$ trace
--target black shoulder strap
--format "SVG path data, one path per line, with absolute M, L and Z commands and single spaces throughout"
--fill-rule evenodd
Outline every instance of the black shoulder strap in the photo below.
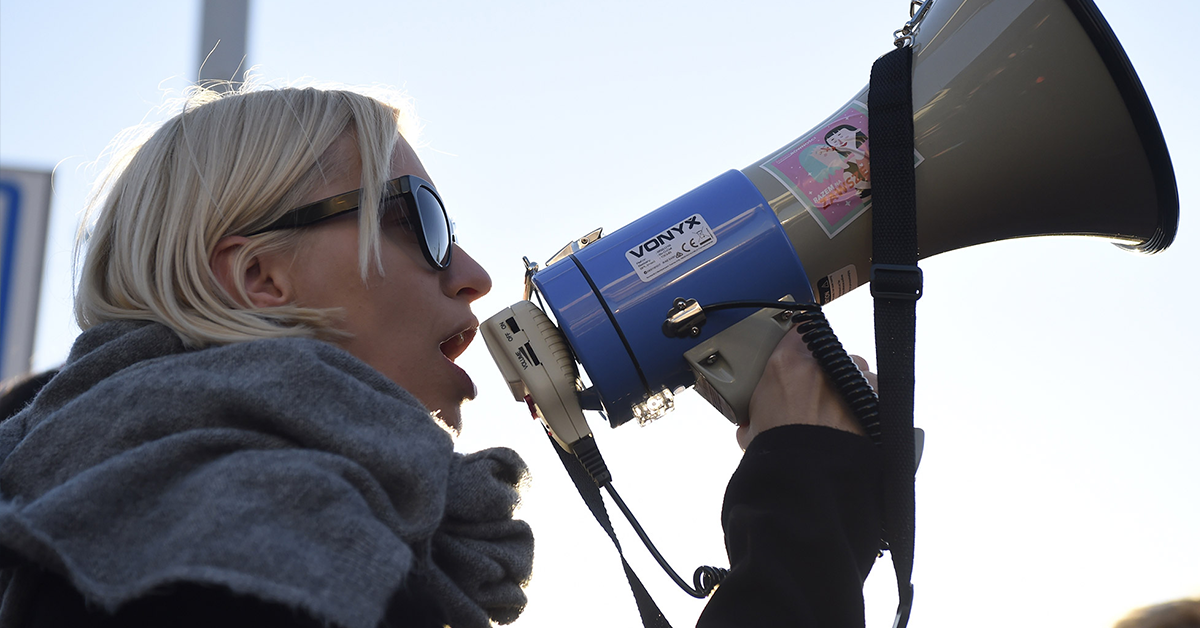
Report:
M 913 565 L 915 504 L 915 462 L 913 433 L 915 334 L 915 306 L 922 293 L 923 280 L 917 264 L 917 243 L 913 115 L 911 89 L 912 48 L 903 46 L 879 58 L 872 68 L 869 95 L 869 138 L 872 193 L 873 256 L 869 282 L 875 301 L 875 316 L 879 409 L 883 438 L 885 496 L 883 538 L 892 554 L 900 600 L 894 627 L 906 627 L 914 594 L 911 579 Z
M 645 628 L 671 628 L 669 623 L 633 570 L 624 557 L 622 549 L 606 510 L 600 490 L 577 458 L 564 450 L 550 437 L 552 446 L 558 454 L 581 496 L 598 522 L 610 537 L 618 552 Z

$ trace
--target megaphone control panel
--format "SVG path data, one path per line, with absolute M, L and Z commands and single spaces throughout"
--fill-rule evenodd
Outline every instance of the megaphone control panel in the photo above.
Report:
M 579 376 L 572 353 L 557 326 L 532 302 L 525 300 L 504 309 L 484 322 L 480 328 L 484 341 L 507 383 L 515 400 L 527 402 L 533 415 L 544 423 L 551 435 L 566 451 L 571 452 L 573 443 L 591 434 L 579 401 Z

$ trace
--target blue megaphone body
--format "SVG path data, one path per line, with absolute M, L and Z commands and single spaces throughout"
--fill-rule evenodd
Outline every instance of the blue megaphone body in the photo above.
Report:
M 569 345 L 590 376 L 594 389 L 614 426 L 643 415 L 638 405 L 666 391 L 673 393 L 696 383 L 696 375 L 683 355 L 746 318 L 746 310 L 723 310 L 707 314 L 705 323 L 682 337 L 665 335 L 662 326 L 678 299 L 691 299 L 704 304 L 733 301 L 793 300 L 812 301 L 811 287 L 799 257 L 766 199 L 743 173 L 731 170 L 610 235 L 592 242 L 534 274 L 532 280 L 556 318 Z M 777 337 L 761 339 L 769 351 Z

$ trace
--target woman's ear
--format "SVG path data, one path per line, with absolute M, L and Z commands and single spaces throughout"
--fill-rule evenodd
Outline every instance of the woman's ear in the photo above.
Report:
M 225 236 L 219 240 L 210 257 L 210 267 L 218 282 L 233 299 L 241 301 L 239 285 L 244 288 L 251 302 L 241 304 L 259 308 L 277 307 L 291 304 L 295 298 L 291 278 L 288 273 L 290 265 L 282 260 L 282 256 L 272 253 L 257 255 L 249 260 L 244 268 L 237 268 L 237 261 L 242 248 L 248 244 L 249 239 L 243 236 Z

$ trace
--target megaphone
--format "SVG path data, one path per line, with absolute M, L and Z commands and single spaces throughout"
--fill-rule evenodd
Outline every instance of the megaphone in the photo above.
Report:
M 484 338 L 516 398 L 528 401 L 534 413 L 579 416 L 550 429 L 564 446 L 588 432 L 580 410 L 604 408 L 613 427 L 634 419 L 651 420 L 671 405 L 672 395 L 693 384 L 733 421 L 744 420 L 751 394 L 774 346 L 791 325 L 778 309 L 706 311 L 703 322 L 665 330 L 694 303 L 808 301 L 827 303 L 868 282 L 871 257 L 871 214 L 869 92 L 864 88 L 820 124 L 745 168 L 727 172 L 609 235 L 592 232 L 562 249 L 544 267 L 527 262 L 527 289 L 544 299 L 544 309 L 526 301 L 500 312 L 482 326 Z M 1091 0 L 929 0 L 910 38 L 913 51 L 912 87 L 918 232 L 921 258 L 986 242 L 1040 235 L 1080 235 L 1107 238 L 1127 249 L 1148 253 L 1164 250 L 1174 239 L 1178 220 L 1178 199 L 1171 161 L 1152 106 L 1117 39 Z M 578 380 L 576 362 L 586 370 L 590 387 Z

